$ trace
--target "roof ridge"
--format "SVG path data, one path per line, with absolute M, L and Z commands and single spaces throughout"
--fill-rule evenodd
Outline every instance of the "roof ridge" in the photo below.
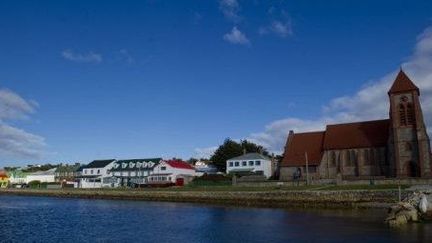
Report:
M 343 123 L 327 124 L 326 127 L 330 126 L 345 125 L 357 124 L 366 123 L 381 122 L 386 121 L 390 121 L 390 119 L 379 119 L 377 120 L 373 120 L 363 121 L 353 122 Z

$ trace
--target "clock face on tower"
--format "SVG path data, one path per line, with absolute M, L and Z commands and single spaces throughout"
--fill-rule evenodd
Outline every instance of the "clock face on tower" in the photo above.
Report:
M 401 99 L 402 102 L 407 102 L 408 101 L 408 97 L 404 96 L 402 96 Z

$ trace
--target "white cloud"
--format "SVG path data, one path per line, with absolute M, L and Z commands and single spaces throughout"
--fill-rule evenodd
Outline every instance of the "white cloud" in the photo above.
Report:
M 131 64 L 135 62 L 135 60 L 132 56 L 127 49 L 122 49 L 118 52 L 120 53 L 122 59 L 128 63 Z
M 283 22 L 276 20 L 269 25 L 270 26 L 260 27 L 258 31 L 260 33 L 259 34 L 263 35 L 273 33 L 283 38 L 290 36 L 293 34 L 291 23 L 290 21 Z
M 0 89 L 0 157 L 25 158 L 38 158 L 42 156 L 45 145 L 44 138 L 40 136 L 32 134 L 20 129 L 7 124 L 7 121 L 28 118 L 28 115 L 32 114 L 38 106 L 36 102 L 26 100 L 10 90 L 6 89 Z
M 240 10 L 240 6 L 237 0 L 220 0 L 219 3 L 219 7 L 223 14 L 224 14 L 225 18 L 231 21 L 236 22 L 240 21 L 241 18 L 240 17 L 238 14 L 239 10 Z
M 216 150 L 217 150 L 218 146 L 211 146 L 213 147 L 203 148 L 196 148 L 195 150 L 194 157 L 199 158 L 197 159 L 204 158 L 210 158 Z
M 8 156 L 16 158 L 18 157 L 23 158 L 39 158 L 43 155 L 43 150 L 46 145 L 43 137 L 29 133 L 21 129 L 16 128 L 9 125 L 0 123 L 0 156 Z
M 254 133 L 247 138 L 264 146 L 275 152 L 281 152 L 286 141 L 289 130 L 293 130 L 296 132 L 319 130 L 325 129 L 325 124 L 387 118 L 389 106 L 387 93 L 399 70 L 394 70 L 381 78 L 374 81 L 365 86 L 353 95 L 344 96 L 333 99 L 323 108 L 321 116 L 314 120 L 306 120 L 293 117 L 275 121 L 266 126 L 263 132 Z M 404 70 L 420 89 L 421 95 L 420 97 L 425 119 L 429 134 L 432 138 L 432 50 L 432 26 L 423 32 L 417 39 L 417 43 L 415 47 L 413 55 L 402 65 Z
M 15 93 L 7 89 L 0 89 L 0 120 L 18 119 L 27 118 L 27 114 L 35 112 L 35 108 L 38 104 L 33 101 L 27 101 L 25 100 Z
M 225 34 L 223 37 L 224 40 L 229 42 L 233 44 L 248 45 L 250 44 L 250 42 L 246 36 L 235 26 L 234 26 L 231 31 L 231 32 Z
M 91 51 L 86 53 L 77 53 L 69 49 L 65 49 L 67 50 L 63 50 L 61 54 L 62 54 L 63 58 L 64 58 L 71 61 L 85 63 L 98 63 L 102 62 L 103 59 L 101 54 L 95 53 Z

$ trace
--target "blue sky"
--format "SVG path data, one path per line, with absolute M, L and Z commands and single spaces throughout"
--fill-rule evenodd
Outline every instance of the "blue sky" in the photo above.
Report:
M 0 87 L 5 105 L 0 103 L 0 111 L 18 109 L 12 114 L 0 116 L 0 165 L 23 164 L 38 162 L 84 162 L 99 158 L 176 157 L 186 158 L 206 154 L 228 137 L 239 139 L 249 138 L 276 152 L 281 151 L 288 129 L 303 130 L 318 129 L 327 122 L 334 122 L 387 117 L 386 100 L 375 109 L 369 107 L 362 94 L 380 87 L 384 91 L 366 100 L 384 100 L 388 83 L 401 64 L 420 86 L 426 88 L 425 104 L 429 105 L 428 62 L 423 67 L 417 62 L 430 60 L 430 26 L 432 22 L 432 1 L 265 1 L 228 0 L 218 1 L 150 1 L 6 1 L 0 1 Z

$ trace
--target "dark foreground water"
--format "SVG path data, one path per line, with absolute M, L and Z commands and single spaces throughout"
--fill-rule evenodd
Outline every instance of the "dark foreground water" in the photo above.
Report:
M 393 230 L 386 227 L 382 222 L 385 212 L 379 211 L 290 210 L 278 209 L 243 208 L 173 203 L 97 200 L 75 199 L 64 199 L 40 197 L 0 196 L 0 242 L 68 242 L 72 241 L 79 242 L 87 241 L 108 242 L 128 241 L 139 242 L 298 242 L 432 242 L 432 224 L 412 224 L 400 230 Z

